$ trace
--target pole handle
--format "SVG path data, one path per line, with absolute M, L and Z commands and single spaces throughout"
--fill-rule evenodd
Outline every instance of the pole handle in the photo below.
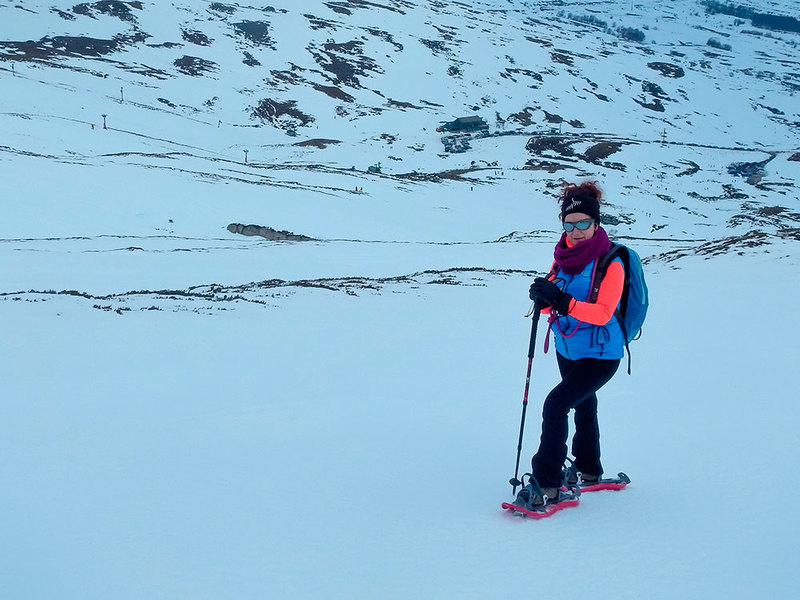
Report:
M 539 320 L 541 312 L 541 308 L 536 304 L 534 304 L 532 319 L 532 324 L 530 340 L 528 354 L 528 358 L 533 359 L 535 350 L 535 344 L 537 335 L 538 325 Z

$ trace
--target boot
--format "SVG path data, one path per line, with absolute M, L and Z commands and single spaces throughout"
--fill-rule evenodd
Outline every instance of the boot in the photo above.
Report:
M 558 493 L 558 488 L 541 488 L 535 478 L 530 474 L 524 474 L 523 479 L 528 476 L 528 483 L 518 492 L 515 503 L 519 507 L 530 508 L 541 507 L 547 502 L 552 502 L 557 501 Z
M 559 498 L 559 488 L 541 488 L 542 495 L 539 498 L 542 504 L 552 504 L 558 502 Z
M 581 485 L 587 486 L 595 484 L 599 481 L 600 477 L 599 475 L 595 475 L 583 473 L 580 473 L 580 477 Z

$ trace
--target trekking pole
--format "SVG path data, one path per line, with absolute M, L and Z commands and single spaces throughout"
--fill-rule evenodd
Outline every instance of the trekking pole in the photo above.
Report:
M 518 479 L 519 465 L 522 447 L 523 437 L 531 375 L 532 365 L 535 349 L 535 345 L 540 314 L 541 309 L 534 303 L 532 314 L 532 324 L 528 355 L 528 359 L 527 372 L 523 400 L 519 437 L 517 451 L 515 470 L 515 476 L 508 481 L 512 486 L 512 494 L 515 495 L 517 485 L 522 485 L 522 482 Z

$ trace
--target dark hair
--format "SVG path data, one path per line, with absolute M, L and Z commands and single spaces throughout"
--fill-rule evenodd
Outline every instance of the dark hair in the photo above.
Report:
M 559 204 L 563 204 L 564 201 L 578 196 L 589 196 L 599 203 L 603 203 L 603 193 L 597 182 L 592 180 L 588 180 L 578 184 L 566 182 L 561 182 L 562 190 L 558 198 Z

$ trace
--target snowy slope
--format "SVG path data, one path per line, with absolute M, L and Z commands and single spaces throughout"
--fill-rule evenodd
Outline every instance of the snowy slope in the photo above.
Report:
M 633 376 L 619 375 L 602 394 L 601 415 L 606 468 L 627 471 L 635 482 L 625 492 L 587 495 L 580 506 L 538 523 L 502 515 L 498 503 L 509 498 L 529 331 L 522 314 L 526 278 L 500 278 L 483 287 L 436 286 L 356 297 L 307 290 L 278 308 L 243 307 L 210 317 L 189 313 L 143 312 L 124 315 L 87 310 L 75 299 L 48 305 L 4 302 L 4 383 L 2 528 L 4 540 L 2 580 L 9 597 L 130 598 L 315 598 L 492 598 L 540 589 L 589 589 L 599 598 L 794 597 L 800 584 L 793 566 L 798 523 L 792 497 L 778 484 L 791 456 L 798 411 L 784 400 L 785 378 L 795 362 L 796 319 L 777 329 L 741 312 L 765 277 L 790 282 L 798 267 L 794 246 L 780 246 L 776 254 L 694 260 L 678 271 L 660 269 L 650 274 L 654 301 L 645 337 L 634 346 Z M 538 409 L 544 392 L 555 382 L 555 360 L 538 351 L 524 453 L 527 459 L 535 447 Z M 742 299 L 721 304 L 713 318 L 704 310 L 686 311 L 690 299 L 702 308 L 723 298 Z
M 795 597 L 800 591 L 793 555 L 800 524 L 783 485 L 799 416 L 785 390 L 797 358 L 798 321 L 767 311 L 798 292 L 798 33 L 764 29 L 747 18 L 708 13 L 700 2 L 677 0 L 671 3 L 358 0 L 248 5 L 205 2 L 0 2 L 0 224 L 3 414 L 0 424 L 0 566 L 0 588 L 8 598 L 493 598 L 517 594 L 579 593 L 601 598 L 696 598 Z M 529 279 L 549 266 L 558 227 L 554 197 L 562 180 L 596 177 L 608 192 L 606 228 L 645 256 L 653 303 L 643 339 L 633 345 L 633 376 L 619 374 L 600 396 L 604 460 L 609 472 L 626 471 L 634 482 L 625 492 L 586 495 L 580 506 L 541 522 L 510 518 L 498 506 L 510 497 L 530 325 L 525 318 Z M 554 357 L 542 354 L 539 340 L 522 464 L 535 451 L 541 400 L 557 379 Z M 488 120 L 491 136 L 471 136 L 467 153 L 446 153 L 437 125 L 473 113 Z M 266 226 L 314 238 L 294 243 L 241 236 L 226 229 L 236 223 Z M 758 12 L 797 18 L 795 2 L 747 2 Z M 643 43 L 620 38 L 619 26 L 644 32 Z

